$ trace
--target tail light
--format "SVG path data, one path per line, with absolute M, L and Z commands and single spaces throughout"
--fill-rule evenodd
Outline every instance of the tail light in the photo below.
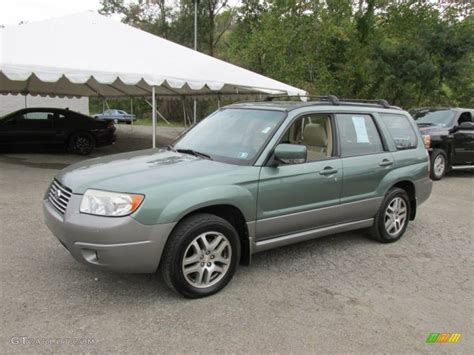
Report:
M 107 125 L 106 128 L 108 129 L 116 127 L 114 126 L 114 122 L 112 121 L 107 121 Z
M 427 149 L 431 148 L 431 136 L 429 135 L 424 135 L 422 136 L 425 148 Z

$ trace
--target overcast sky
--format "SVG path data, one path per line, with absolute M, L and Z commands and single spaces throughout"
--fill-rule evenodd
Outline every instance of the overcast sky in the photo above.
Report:
M 88 10 L 93 10 L 98 11 L 100 0 L 0 0 L 0 25 L 15 25 L 22 21 L 30 22 L 52 18 Z

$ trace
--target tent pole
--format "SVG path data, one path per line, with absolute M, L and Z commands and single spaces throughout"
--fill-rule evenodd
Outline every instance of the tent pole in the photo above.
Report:
M 133 115 L 133 99 L 134 98 L 130 97 L 130 114 Z M 133 123 L 134 121 L 132 116 L 131 125 L 131 129 L 133 132 Z
M 197 18 L 198 4 L 198 0 L 193 0 L 194 4 L 194 50 L 197 51 Z M 194 99 L 194 105 L 193 120 L 194 122 L 192 123 L 196 124 L 197 106 L 196 99 Z
M 152 86 L 152 125 L 153 129 L 152 142 L 152 148 L 156 148 L 156 103 L 155 86 Z
M 186 111 L 185 103 L 185 99 L 183 98 L 182 104 L 183 108 L 183 112 L 184 124 L 185 129 L 187 126 Z
M 27 94 L 25 94 L 25 108 L 27 108 Z

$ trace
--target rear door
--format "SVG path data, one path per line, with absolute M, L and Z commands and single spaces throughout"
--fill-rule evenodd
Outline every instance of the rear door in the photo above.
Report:
M 344 222 L 374 218 L 383 197 L 378 189 L 385 176 L 393 169 L 394 159 L 382 139 L 372 114 L 348 113 L 336 115 L 343 172 L 343 181 L 340 200 L 341 204 L 341 217 Z
M 454 132 L 453 136 L 454 140 L 454 149 L 453 160 L 452 165 L 474 165 L 474 130 L 463 129 L 458 127 L 458 129 Z M 457 123 L 458 125 L 465 122 L 473 122 L 473 111 L 463 111 L 460 115 Z

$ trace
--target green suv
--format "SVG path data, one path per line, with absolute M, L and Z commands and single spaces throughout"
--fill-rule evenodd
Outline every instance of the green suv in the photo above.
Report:
M 199 123 L 167 148 L 146 150 L 93 159 L 69 166 L 56 176 L 45 196 L 43 203 L 46 224 L 76 260 L 95 267 L 119 272 L 154 273 L 159 268 L 170 288 L 188 297 L 202 297 L 218 292 L 231 280 L 238 264 L 248 265 L 254 253 L 331 234 L 367 228 L 374 239 L 384 243 L 394 242 L 404 234 L 409 221 L 414 219 L 418 206 L 429 197 L 433 185 L 429 177 L 429 159 L 420 134 L 408 113 L 385 102 L 369 103 L 341 101 L 331 97 L 313 102 L 267 102 L 234 104 L 220 109 Z

